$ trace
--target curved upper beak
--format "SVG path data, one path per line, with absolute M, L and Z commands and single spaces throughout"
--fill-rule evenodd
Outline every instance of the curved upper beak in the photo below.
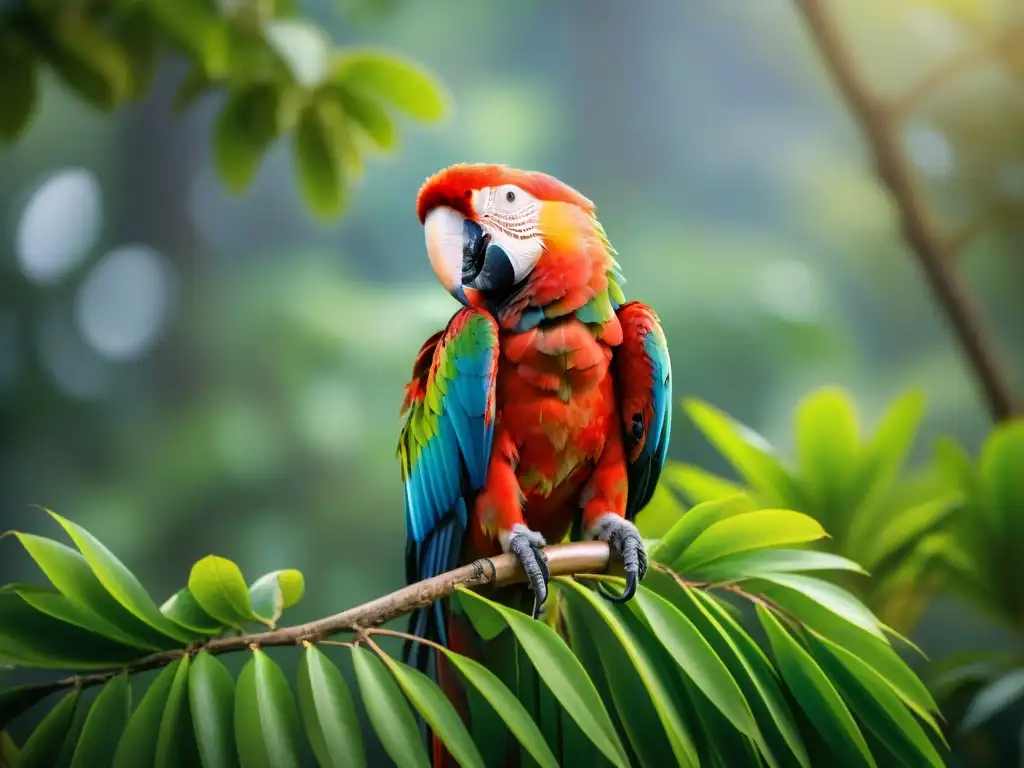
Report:
M 480 224 L 452 208 L 440 205 L 429 213 L 424 222 L 425 236 L 428 255 L 435 273 L 448 292 L 466 306 L 475 306 L 483 302 L 489 294 L 511 288 L 515 281 L 513 265 L 504 250 L 496 244 Z

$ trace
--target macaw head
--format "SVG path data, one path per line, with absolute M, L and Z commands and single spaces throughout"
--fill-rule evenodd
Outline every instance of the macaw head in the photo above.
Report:
M 493 310 L 504 325 L 515 325 L 523 314 L 557 306 L 555 315 L 580 308 L 607 287 L 609 270 L 615 267 L 614 253 L 594 215 L 594 205 L 588 198 L 550 175 L 491 164 L 458 164 L 442 170 L 425 181 L 418 194 L 417 212 L 425 230 L 427 251 L 435 273 L 448 292 L 463 304 Z

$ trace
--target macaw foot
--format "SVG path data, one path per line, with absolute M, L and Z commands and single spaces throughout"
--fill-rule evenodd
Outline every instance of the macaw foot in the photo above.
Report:
M 621 603 L 630 600 L 635 594 L 638 582 L 644 578 L 648 569 L 648 558 L 642 538 L 634 524 L 615 514 L 607 514 L 602 516 L 590 530 L 588 538 L 607 542 L 613 553 L 619 556 L 622 560 L 626 577 L 626 585 L 622 595 L 616 595 L 599 586 L 603 595 L 611 601 Z
M 515 524 L 503 545 L 506 552 L 514 554 L 519 560 L 528 578 L 535 595 L 533 619 L 539 618 L 541 607 L 547 596 L 550 576 L 547 559 L 543 549 L 546 544 L 544 537 L 540 534 L 531 530 L 523 524 Z

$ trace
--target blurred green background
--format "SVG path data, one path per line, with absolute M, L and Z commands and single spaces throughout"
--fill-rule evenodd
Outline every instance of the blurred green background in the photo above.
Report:
M 845 386 L 869 426 L 900 392 L 919 386 L 929 403 L 909 464 L 925 462 L 937 435 L 953 435 L 974 454 L 991 425 L 943 317 L 900 240 L 889 200 L 878 184 L 860 136 L 788 2 L 651 0 L 639 5 L 605 0 L 340 4 L 331 0 L 308 0 L 297 5 L 342 45 L 373 45 L 395 50 L 432 70 L 450 93 L 451 110 L 438 126 L 403 123 L 401 145 L 393 156 L 371 159 L 342 219 L 325 224 L 307 211 L 293 179 L 288 142 L 274 144 L 247 193 L 227 193 L 211 163 L 211 130 L 223 94 L 204 95 L 181 117 L 170 106 L 187 69 L 180 56 L 164 59 L 148 97 L 109 116 L 91 109 L 48 74 L 36 119 L 18 143 L 0 147 L 0 462 L 2 527 L 52 533 L 55 525 L 32 504 L 48 506 L 90 529 L 133 569 L 158 598 L 180 588 L 192 563 L 210 552 L 232 558 L 250 575 L 290 566 L 303 569 L 310 589 L 290 619 L 314 618 L 369 599 L 403 584 L 404 520 L 397 460 L 398 409 L 417 349 L 458 307 L 431 275 L 413 205 L 424 177 L 458 161 L 502 162 L 552 173 L 593 199 L 627 276 L 626 296 L 650 303 L 662 318 L 672 353 L 677 395 L 702 397 L 790 451 L 792 410 L 802 394 L 825 383 Z M 1022 392 L 1024 385 L 1024 65 L 994 60 L 963 73 L 917 108 L 901 137 L 943 228 L 954 233 L 982 211 L 994 210 L 958 265 Z M 898 93 L 1005 21 L 992 3 L 847 0 L 830 4 L 869 81 L 887 95 Z M 935 657 L 959 650 L 1009 648 L 1016 641 L 945 597 L 929 608 L 912 638 Z M 729 466 L 680 412 L 675 421 L 670 456 L 730 476 Z M 31 562 L 10 540 L 0 542 L 0 578 L 24 578 Z M 1020 711 L 1005 714 L 1005 739 L 1016 739 Z

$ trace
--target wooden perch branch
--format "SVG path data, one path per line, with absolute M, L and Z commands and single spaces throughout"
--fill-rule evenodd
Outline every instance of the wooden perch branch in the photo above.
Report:
M 204 650 L 214 655 L 258 647 L 298 645 L 308 642 L 316 643 L 336 634 L 359 631 L 380 625 L 452 595 L 458 587 L 476 587 L 490 584 L 500 586 L 528 581 L 518 560 L 512 555 L 505 554 L 491 558 L 484 558 L 431 578 L 409 585 L 384 596 L 334 615 L 307 623 L 254 634 L 218 637 L 186 648 L 157 652 L 116 668 L 88 674 L 72 676 L 31 687 L 46 693 L 75 686 L 82 688 L 101 684 L 126 670 L 130 674 L 165 666 L 187 654 L 193 654 Z M 607 543 L 594 541 L 563 544 L 545 548 L 551 576 L 606 573 L 609 569 L 610 551 Z
M 873 155 L 879 177 L 890 193 L 898 210 L 903 234 L 937 300 L 947 317 L 981 390 L 989 414 L 996 423 L 1011 418 L 1015 412 L 1012 387 L 980 318 L 954 274 L 953 249 L 928 216 L 928 210 L 900 146 L 898 131 L 899 122 L 859 77 L 853 58 L 825 6 L 825 0 L 795 0 L 796 5 L 838 89 L 862 128 Z

